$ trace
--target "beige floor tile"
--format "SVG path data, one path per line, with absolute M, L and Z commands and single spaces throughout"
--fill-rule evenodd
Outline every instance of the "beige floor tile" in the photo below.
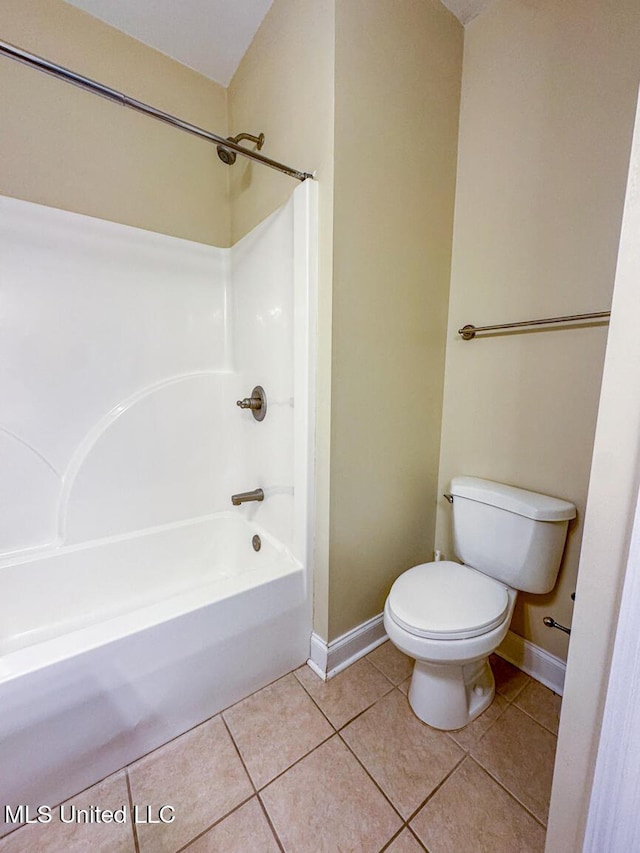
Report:
M 366 659 L 372 663 L 390 680 L 396 685 L 404 681 L 411 676 L 413 670 L 414 660 L 405 655 L 396 648 L 390 641 L 386 642 L 367 655 Z
M 505 791 L 468 757 L 428 802 L 411 823 L 412 828 L 431 853 L 543 853 L 545 841 L 544 829 Z
M 556 737 L 512 704 L 498 719 L 471 750 L 471 755 L 482 765 L 541 821 L 546 824 L 548 812 L 556 744 Z
M 186 848 L 184 853 L 279 853 L 280 849 L 276 841 L 258 800 L 254 797 Z
M 365 659 L 361 659 L 327 682 L 324 682 L 313 673 L 309 667 L 305 666 L 296 671 L 295 675 L 336 728 L 340 728 L 371 705 L 383 695 L 393 689 L 392 683 L 374 666 Z
M 408 695 L 409 690 L 411 681 L 411 678 L 409 678 L 404 681 L 398 685 L 398 689 L 406 695 Z
M 492 724 L 503 712 L 507 708 L 509 703 L 502 697 L 496 694 L 492 703 L 486 711 L 461 730 L 449 732 L 450 736 L 464 749 L 468 751 L 480 738 Z
M 264 789 L 261 796 L 277 833 L 286 851 L 293 853 L 335 853 L 342 850 L 351 853 L 377 853 L 402 825 L 401 820 L 341 740 L 334 736 Z
M 494 675 L 496 687 L 496 692 L 504 697 L 509 701 L 513 701 L 530 680 L 528 675 L 502 658 L 497 655 L 490 655 L 490 662 Z
M 405 829 L 392 843 L 389 847 L 385 849 L 384 853 L 424 853 L 425 849 L 422 845 L 408 829 Z
M 293 675 L 288 675 L 256 693 L 224 712 L 223 716 L 239 749 L 248 771 L 256 787 L 260 788 L 333 734 L 333 729 L 305 690 Z
M 172 853 L 253 794 L 253 789 L 222 719 L 218 716 L 197 727 L 136 762 L 129 769 L 133 802 L 154 808 L 167 804 L 175 809 L 174 823 L 137 825 L 140 853 Z
M 0 851 L 6 853 L 80 853 L 90 850 L 99 853 L 134 853 L 135 847 L 125 774 L 120 772 L 68 800 L 64 805 L 62 816 L 65 821 L 74 815 L 73 809 L 88 809 L 92 806 L 102 809 L 116 810 L 125 809 L 126 823 L 67 823 L 60 820 L 60 808 L 51 809 L 52 822 L 27 825 L 0 840 Z
M 420 721 L 411 710 L 405 695 L 395 690 L 384 697 L 342 730 L 341 735 L 399 812 L 406 820 L 465 755 L 446 733 L 431 728 Z
M 523 710 L 552 732 L 557 735 L 559 726 L 559 720 L 562 700 L 560 696 L 554 693 L 548 688 L 531 678 L 528 683 L 514 701 L 514 704 Z

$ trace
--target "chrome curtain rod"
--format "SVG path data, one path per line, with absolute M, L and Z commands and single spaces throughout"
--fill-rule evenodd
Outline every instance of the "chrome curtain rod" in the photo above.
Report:
M 0 55 L 10 58 L 102 97 L 143 114 L 147 115 L 218 145 L 219 144 L 249 159 L 267 166 L 302 181 L 313 178 L 313 174 L 299 171 L 241 146 L 215 134 L 189 123 L 91 79 L 83 76 L 69 69 L 3 41 L 0 41 Z
M 545 325 L 580 321 L 584 321 L 609 318 L 611 311 L 598 312 L 549 318 L 494 325 L 489 325 L 477 327 L 469 324 L 458 330 L 458 334 L 465 340 L 470 340 L 474 338 L 476 333 L 480 332 Z

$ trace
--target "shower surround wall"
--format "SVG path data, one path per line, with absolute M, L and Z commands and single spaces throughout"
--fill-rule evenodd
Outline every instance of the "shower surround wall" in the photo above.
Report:
M 310 422 L 312 240 L 310 226 L 316 187 L 308 182 L 298 187 L 289 202 L 230 249 L 220 249 L 0 196 L 1 305 L 0 378 L 4 410 L 0 427 L 0 574 L 3 590 L 0 606 L 1 802 L 56 803 L 306 660 L 311 626 L 309 583 Z M 259 383 L 267 390 L 268 412 L 262 424 L 235 405 Z M 262 487 L 266 500 L 232 508 L 231 493 Z M 259 554 L 250 547 L 254 532 L 263 538 Z

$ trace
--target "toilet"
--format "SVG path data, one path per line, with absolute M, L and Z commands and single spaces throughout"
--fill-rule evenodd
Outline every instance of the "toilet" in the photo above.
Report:
M 443 731 L 463 728 L 488 707 L 494 697 L 495 683 L 488 659 L 507 634 L 518 591 L 541 594 L 551 591 L 555 584 L 564 548 L 569 521 L 577 515 L 575 506 L 567 501 L 476 477 L 458 476 L 451 481 L 454 550 L 460 562 L 440 561 L 421 564 L 406 571 L 394 582 L 385 604 L 384 625 L 391 642 L 401 651 L 415 660 L 408 700 L 418 719 Z

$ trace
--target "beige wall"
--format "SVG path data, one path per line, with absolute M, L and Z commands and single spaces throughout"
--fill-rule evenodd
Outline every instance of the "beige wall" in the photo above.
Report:
M 333 223 L 334 65 L 334 0 L 275 0 L 231 82 L 229 90 L 230 133 L 249 132 L 255 135 L 264 131 L 266 139 L 262 154 L 303 171 L 316 172 L 319 185 L 319 250 L 316 455 L 316 511 L 314 589 L 314 628 L 323 636 L 327 636 L 328 604 L 328 553 L 332 281 Z M 230 171 L 231 227 L 233 243 L 288 199 L 298 182 L 276 171 L 238 159 Z
M 638 329 L 640 322 L 640 196 L 638 192 L 638 177 L 640 173 L 640 110 L 636 122 L 634 149 L 613 298 L 612 314 L 596 433 L 572 638 L 569 656 L 547 837 L 547 853 L 562 853 L 581 850 L 594 770 L 614 642 L 620 597 L 626 567 L 640 479 L 640 348 Z
M 6 195 L 219 246 L 229 246 L 228 175 L 210 144 L 2 57 L 0 61 L 0 193 Z M 4 0 L 0 5 L 0 30 L 3 39 L 214 132 L 227 135 L 226 89 L 60 0 Z
M 403 570 L 432 556 L 448 294 L 463 31 L 456 19 L 436 0 L 338 0 L 336 7 L 336 75 L 333 333 L 329 614 L 329 640 L 380 613 L 391 583 Z
M 447 489 L 451 476 L 459 473 L 482 476 L 569 499 L 578 506 L 578 520 L 572 527 L 558 586 L 549 596 L 521 596 L 511 629 L 560 657 L 567 657 L 567 635 L 543 627 L 542 616 L 549 613 L 564 625 L 572 623 L 571 593 L 575 588 L 607 329 L 603 326 L 494 336 L 463 343 L 455 331 L 466 323 L 480 325 L 609 309 L 610 305 L 637 86 L 640 73 L 640 6 L 633 0 L 613 4 L 599 0 L 497 0 L 466 29 L 449 325 L 448 329 L 439 495 Z M 439 499 L 437 544 L 451 555 L 449 505 Z
M 302 171 L 317 173 L 320 186 L 321 210 L 330 226 L 332 204 L 333 166 L 334 58 L 334 0 L 275 0 L 231 81 L 228 92 L 230 134 L 244 132 L 265 134 L 264 155 Z M 230 170 L 232 239 L 234 243 L 288 199 L 298 181 L 276 171 L 239 158 Z

